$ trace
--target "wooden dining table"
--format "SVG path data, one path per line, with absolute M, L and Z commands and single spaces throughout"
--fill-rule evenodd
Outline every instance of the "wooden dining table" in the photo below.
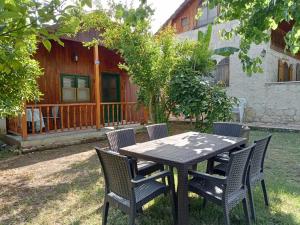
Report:
M 245 145 L 248 141 L 244 138 L 230 137 L 194 132 L 188 132 L 152 141 L 150 141 L 126 147 L 120 149 L 120 154 L 139 159 L 151 161 L 173 167 L 177 169 L 178 176 L 177 197 L 177 225 L 189 225 L 188 193 L 188 169 L 200 162 L 204 161 L 217 155 L 218 154 L 230 151 L 237 147 Z

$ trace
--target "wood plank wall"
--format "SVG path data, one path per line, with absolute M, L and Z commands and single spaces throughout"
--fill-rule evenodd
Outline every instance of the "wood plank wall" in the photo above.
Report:
M 185 32 L 185 31 L 194 29 L 197 24 L 197 20 L 195 18 L 196 14 L 197 16 L 198 9 L 201 4 L 202 1 L 198 0 L 193 0 L 195 1 L 192 1 L 172 20 L 171 25 L 176 28 L 176 33 L 180 33 Z M 187 30 L 184 30 L 184 29 L 181 24 L 181 19 L 185 17 L 187 17 L 189 20 L 189 26 Z
M 52 44 L 52 49 L 49 53 L 43 46 L 39 47 L 35 57 L 40 63 L 40 65 L 43 69 L 44 75 L 39 78 L 38 82 L 40 90 L 44 95 L 39 103 L 48 104 L 56 104 L 61 103 L 61 83 L 60 76 L 62 73 L 67 74 L 71 74 L 86 75 L 90 77 L 91 87 L 91 102 L 95 102 L 94 90 L 95 80 L 93 72 L 93 50 L 83 47 L 81 43 L 67 40 L 64 40 L 65 47 L 63 47 L 54 42 Z M 99 48 L 100 60 L 100 74 L 104 72 L 109 73 L 117 73 L 121 75 L 121 100 L 123 101 L 127 100 L 126 93 L 135 93 L 135 90 L 131 90 L 132 87 L 136 88 L 133 84 L 128 84 L 129 80 L 127 74 L 119 69 L 118 65 L 121 60 L 120 56 L 104 47 L 100 46 Z M 78 62 L 72 62 L 72 56 L 75 52 L 79 58 Z M 128 99 L 129 100 L 137 99 L 133 96 Z

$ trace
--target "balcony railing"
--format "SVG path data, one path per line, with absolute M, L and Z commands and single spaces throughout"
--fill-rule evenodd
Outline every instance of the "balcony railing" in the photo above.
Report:
M 98 128 L 97 125 L 97 121 L 99 121 L 100 128 L 103 127 L 116 126 L 130 124 L 143 123 L 147 120 L 144 111 L 143 107 L 141 107 L 135 102 L 119 102 L 115 103 L 101 103 L 98 111 L 96 103 L 85 103 L 63 104 L 43 104 L 27 105 L 25 112 L 17 117 L 8 119 L 8 132 L 19 135 L 25 136 L 30 135 L 54 133 Z

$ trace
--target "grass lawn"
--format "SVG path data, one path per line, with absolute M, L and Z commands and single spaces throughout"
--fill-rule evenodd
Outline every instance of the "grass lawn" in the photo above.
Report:
M 0 224 L 71 224 L 75 225 L 84 224 L 101 224 L 101 209 L 104 192 L 104 181 L 100 173 L 99 163 L 93 147 L 101 145 L 105 146 L 106 142 L 92 143 L 66 147 L 58 149 L 17 156 L 7 154 L 0 157 Z M 255 189 L 255 199 L 257 215 L 257 224 L 280 224 L 293 225 L 300 224 L 300 133 L 274 133 L 266 160 L 266 180 L 271 206 L 266 208 L 263 201 L 263 196 L 260 188 Z M 171 211 L 168 198 L 163 196 L 145 206 L 144 215 L 138 217 L 137 224 L 148 225 L 163 225 L 172 224 Z M 201 209 L 202 200 L 196 196 L 190 195 L 191 206 L 190 223 L 196 225 L 223 224 L 223 218 L 222 209 L 209 202 L 205 209 Z M 109 225 L 127 225 L 127 216 L 116 210 L 110 210 Z M 242 206 L 238 206 L 231 214 L 232 224 L 245 224 Z M 189 126 L 181 125 L 171 126 L 171 134 L 189 131 Z M 266 132 L 256 131 L 251 131 L 251 140 L 266 136 Z M 141 142 L 147 140 L 145 133 L 137 134 L 137 141 Z M 203 169 L 205 165 L 201 164 L 198 169 Z

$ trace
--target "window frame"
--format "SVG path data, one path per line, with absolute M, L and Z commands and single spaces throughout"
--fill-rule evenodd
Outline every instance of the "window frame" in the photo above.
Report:
M 68 74 L 62 73 L 60 77 L 60 92 L 61 96 L 60 98 L 62 103 L 86 103 L 91 102 L 91 86 L 90 77 L 89 75 L 73 74 Z M 62 92 L 64 87 L 63 84 L 64 78 L 67 78 L 65 77 L 74 78 L 75 80 L 75 101 L 64 101 L 63 97 L 63 93 Z M 87 85 L 89 90 L 89 100 L 85 101 L 78 101 L 78 89 L 82 89 L 83 88 L 78 88 L 78 80 L 80 79 L 84 79 L 87 81 Z

